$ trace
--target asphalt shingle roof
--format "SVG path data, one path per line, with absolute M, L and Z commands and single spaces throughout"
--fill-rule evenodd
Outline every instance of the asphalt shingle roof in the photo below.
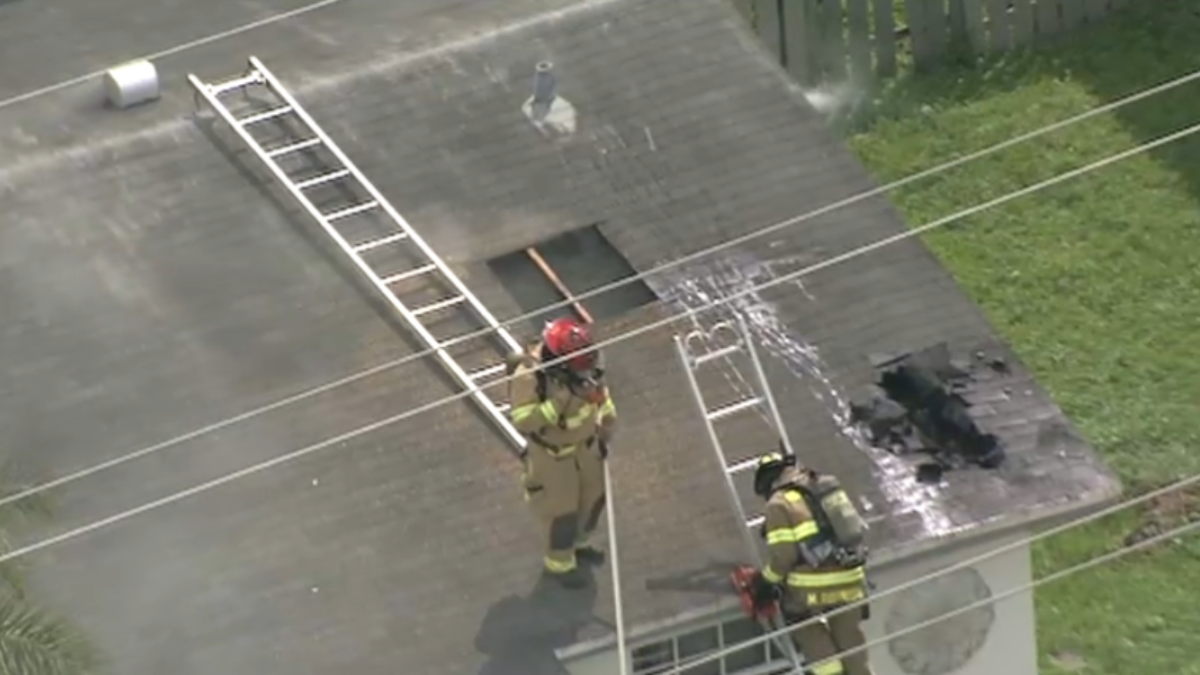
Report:
M 57 476 L 155 443 L 414 351 L 416 345 L 244 151 L 224 131 L 193 122 L 187 71 L 213 80 L 238 74 L 250 53 L 263 59 L 393 203 L 500 318 L 522 313 L 484 261 L 593 222 L 639 271 L 869 188 L 871 180 L 722 0 L 511 0 L 450 4 L 356 0 L 162 58 L 163 100 L 138 110 L 99 110 L 94 81 L 0 109 L 0 192 L 0 357 L 8 368 L 0 415 L 14 457 L 31 476 Z M 502 439 L 469 404 L 461 400 L 31 556 L 41 592 L 94 636 L 121 672 L 133 675 L 392 673 L 553 673 L 553 649 L 611 634 L 613 592 L 604 569 L 594 589 L 573 595 L 538 585 L 538 541 L 517 489 L 517 468 Z M 1009 446 L 1011 461 L 998 472 L 958 472 L 942 488 L 917 488 L 897 459 L 855 447 L 836 424 L 847 396 L 872 378 L 868 356 L 948 339 L 959 353 L 1007 353 L 979 312 L 921 244 L 910 240 L 733 303 L 752 322 L 792 438 L 805 460 L 842 476 L 872 508 L 875 547 L 885 559 L 1052 509 L 1068 510 L 1113 495 L 1116 483 L 1011 353 L 1012 377 L 972 393 Z M 686 322 L 614 344 L 607 358 L 624 426 L 612 461 L 627 621 L 638 626 L 727 600 L 722 583 L 700 591 L 684 582 L 742 559 L 741 540 L 669 338 Z M 192 440 L 54 492 L 64 530 L 346 432 L 455 391 L 431 362 L 412 362 Z M 0 85 L 0 98 L 254 18 L 240 2 L 158 3 L 122 0 L 122 7 L 146 11 L 134 50 L 128 23 L 23 3 L 0 6 L 0 62 L 27 64 Z M 665 302 L 641 308 L 599 329 L 614 336 L 713 295 L 735 291 L 899 231 L 905 226 L 885 199 L 871 199 L 648 279 Z M 580 115 L 574 135 L 547 138 L 522 113 L 536 61 L 553 61 L 564 96 Z M 728 447 L 750 455 L 772 444 L 764 424 L 751 418 L 731 431 Z M 735 374 L 716 369 L 704 382 L 718 398 Z M 263 12 L 300 6 L 283 1 L 255 5 Z

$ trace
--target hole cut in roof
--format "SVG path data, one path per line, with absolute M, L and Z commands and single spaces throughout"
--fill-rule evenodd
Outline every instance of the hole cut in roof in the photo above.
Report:
M 602 321 L 615 318 L 631 310 L 654 301 L 658 298 L 643 281 L 637 279 L 569 306 L 543 311 L 547 305 L 558 304 L 599 287 L 635 276 L 635 270 L 629 262 L 601 233 L 597 223 L 540 242 L 526 249 L 488 260 L 487 265 L 525 313 L 537 312 L 529 328 L 538 329 L 545 321 L 571 313 L 585 321 Z

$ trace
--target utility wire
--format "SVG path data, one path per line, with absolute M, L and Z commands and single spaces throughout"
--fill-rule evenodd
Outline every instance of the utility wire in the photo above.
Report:
M 618 546 L 618 540 L 616 530 L 616 516 L 614 510 L 615 502 L 609 465 L 605 461 L 603 474 L 607 506 L 607 511 L 606 515 L 609 544 L 609 560 L 613 585 L 614 607 L 614 619 L 620 668 L 619 675 L 628 675 L 629 660 L 627 654 L 627 641 L 625 637 L 625 630 Z
M 596 296 L 683 264 L 882 194 L 988 156 L 1102 114 L 1108 113 L 1200 79 L 1200 69 L 1052 124 L 883 185 L 851 196 L 839 201 L 670 261 L 564 300 L 500 322 L 500 326 L 509 327 L 552 310 L 567 306 L 572 302 Z M 52 489 L 223 429 L 233 425 L 271 412 L 431 355 L 435 350 L 424 350 L 364 370 L 205 426 L 190 432 L 1 497 L 0 506 Z M 494 329 L 487 328 L 447 340 L 440 345 L 444 348 L 490 334 Z
M 141 56 L 131 60 L 142 60 L 153 61 L 187 51 L 315 11 L 342 1 L 343 0 L 319 0 L 310 4 L 246 23 L 165 49 Z M 21 102 L 66 89 L 106 75 L 107 69 L 75 77 L 4 99 L 0 100 L 0 108 L 5 108 Z
M 872 647 L 926 628 L 946 620 L 1019 594 L 1029 592 L 1043 584 L 1061 579 L 1168 540 L 1179 538 L 1200 528 L 1200 521 L 1184 524 L 1134 544 L 1098 556 L 989 597 L 982 599 L 932 618 L 867 641 L 863 645 L 842 651 L 825 659 L 806 664 L 806 668 L 810 669 L 866 650 Z M 782 636 L 788 638 L 788 633 L 806 625 L 810 625 L 819 621 L 819 616 L 767 634 L 750 639 L 677 665 L 671 670 L 665 671 L 660 675 L 676 675 L 730 655 L 747 648 Z M 940 576 L 960 567 L 960 565 L 931 574 L 916 581 L 921 582 Z M 906 584 L 888 591 L 895 592 L 912 585 Z M 865 603 L 859 602 L 846 607 L 853 607 Z M 890 594 L 885 592 L 876 597 Z
M 1146 152 L 1199 132 L 1200 123 L 1110 156 L 948 216 L 851 250 L 804 268 L 723 296 L 663 319 L 657 320 L 596 343 L 584 351 L 593 351 L 671 324 L 684 316 L 694 316 L 704 309 L 726 304 L 747 295 L 792 281 L 801 277 L 863 255 L 897 242 L 912 238 L 931 230 L 1110 165 L 1132 156 Z M 192 496 L 336 445 L 471 395 L 473 391 L 467 390 L 413 407 L 398 414 L 191 487 L 0 555 L 1 563 L 29 554 Z M 492 387 L 513 379 L 511 374 L 478 388 Z M 546 360 L 545 365 L 557 365 L 577 354 Z

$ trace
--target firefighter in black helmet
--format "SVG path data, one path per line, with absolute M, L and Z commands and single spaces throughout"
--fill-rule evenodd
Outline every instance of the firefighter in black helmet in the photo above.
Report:
M 862 646 L 866 641 L 860 625 L 867 613 L 859 609 L 835 611 L 842 605 L 865 598 L 867 588 L 864 568 L 866 549 L 863 540 L 865 524 L 836 479 L 798 465 L 794 456 L 777 451 L 760 457 L 754 479 L 754 492 L 766 501 L 763 534 L 768 544 L 768 562 L 752 581 L 756 601 L 766 603 L 779 598 L 785 620 L 791 625 L 821 615 L 826 619 L 797 629 L 791 634 L 806 662 L 818 664 L 810 669 L 813 675 L 871 675 L 866 651 L 820 663 L 845 650 Z

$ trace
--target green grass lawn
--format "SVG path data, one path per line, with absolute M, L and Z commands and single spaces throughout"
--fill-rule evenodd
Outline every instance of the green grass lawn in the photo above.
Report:
M 927 242 L 1124 481 L 1128 495 L 1200 471 L 1200 138 L 1193 137 L 930 233 Z M 1200 67 L 1200 4 L 1148 2 L 1039 53 L 897 81 L 880 94 L 874 120 L 850 135 L 850 144 L 880 181 L 892 180 L 1073 115 Z M 1043 673 L 1075 672 L 1109 675 L 1200 673 L 1200 537 L 1195 537 L 1045 586 L 1036 593 Z M 892 193 L 911 224 L 921 224 L 1200 121 L 1200 84 L 1193 84 Z M 1177 521 L 1200 512 L 1200 493 L 1152 512 L 1130 512 L 1039 545 L 1034 552 L 1038 576 L 1121 546 L 1126 536 L 1153 517 Z

